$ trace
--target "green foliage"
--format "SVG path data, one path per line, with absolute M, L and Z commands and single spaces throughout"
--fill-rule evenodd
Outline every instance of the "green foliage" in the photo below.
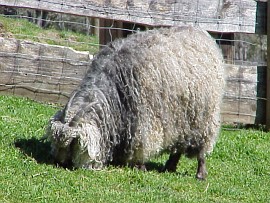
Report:
M 93 54 L 98 52 L 99 48 L 98 43 L 98 37 L 96 36 L 86 35 L 81 33 L 77 33 L 72 31 L 63 31 L 57 30 L 53 28 L 43 29 L 36 25 L 37 24 L 32 23 L 25 19 L 11 18 L 0 16 L 0 21 L 1 25 L 0 31 L 3 36 L 14 37 L 18 39 L 23 39 L 38 42 L 50 44 L 55 45 L 68 46 L 73 48 L 79 51 L 88 51 Z
M 7 202 L 125 202 L 229 202 L 269 202 L 268 196 L 270 183 L 270 157 L 270 133 L 257 130 L 223 130 L 213 153 L 207 159 L 207 163 L 209 175 L 207 181 L 198 181 L 194 178 L 196 170 L 196 160 L 182 158 L 176 173 L 160 173 L 156 171 L 169 155 L 164 155 L 153 159 L 149 165 L 152 170 L 145 172 L 139 171 L 135 169 L 110 167 L 100 171 L 76 170 L 68 170 L 54 166 L 49 153 L 50 145 L 43 138 L 48 120 L 56 112 L 58 108 L 50 105 L 37 103 L 27 99 L 0 95 L 0 202 Z

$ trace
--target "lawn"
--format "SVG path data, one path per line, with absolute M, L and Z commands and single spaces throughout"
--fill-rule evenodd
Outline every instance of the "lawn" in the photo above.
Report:
M 50 144 L 42 139 L 49 119 L 60 107 L 39 103 L 23 98 L 4 96 L 0 96 L 0 202 L 107 202 L 205 202 L 269 202 L 270 182 L 270 134 L 261 130 L 249 129 L 221 130 L 220 138 L 213 153 L 207 158 L 208 176 L 207 181 L 199 181 L 194 178 L 196 170 L 196 161 L 184 158 L 179 165 L 176 173 L 160 173 L 155 170 L 164 163 L 168 155 L 157 157 L 152 160 L 150 170 L 145 172 L 134 169 L 109 167 L 101 171 L 75 170 L 69 170 L 53 165 L 49 153 Z
M 0 15 L 0 36 L 6 37 L 10 37 L 20 39 L 33 41 L 43 43 L 54 45 L 69 46 L 76 50 L 81 51 L 88 51 L 92 54 L 98 52 L 99 48 L 99 44 L 98 37 L 93 35 L 88 35 L 71 31 L 65 30 L 62 31 L 52 28 L 45 29 L 41 28 L 35 24 L 30 22 L 26 19 L 12 18 L 5 17 Z

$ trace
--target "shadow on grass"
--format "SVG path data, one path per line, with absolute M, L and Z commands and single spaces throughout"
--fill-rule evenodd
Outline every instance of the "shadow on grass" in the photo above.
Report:
M 70 165 L 65 166 L 59 165 L 54 162 L 52 157 L 50 153 L 51 148 L 49 142 L 42 139 L 32 138 L 28 139 L 20 139 L 16 141 L 15 141 L 14 145 L 22 151 L 25 155 L 34 159 L 38 162 L 36 163 L 54 165 L 58 167 L 66 168 L 70 170 L 74 170 L 74 168 Z M 155 171 L 159 173 L 167 173 L 162 171 L 162 170 L 164 166 L 162 163 L 149 161 L 144 164 L 146 171 Z M 184 177 L 185 176 L 193 176 L 188 172 L 186 171 L 181 173 L 177 172 L 174 172 L 174 173 Z M 137 168 L 141 171 L 143 169 Z
M 72 166 L 66 165 L 68 166 L 64 166 L 56 164 L 53 160 L 53 158 L 50 153 L 51 148 L 49 142 L 42 139 L 32 138 L 28 139 L 19 139 L 14 143 L 15 147 L 19 148 L 25 155 L 34 159 L 38 162 L 37 163 L 43 164 L 43 163 L 47 164 L 56 165 L 64 168 L 73 169 Z M 147 171 L 155 171 L 160 172 L 163 167 L 163 164 L 159 163 L 151 162 L 146 162 L 145 165 Z
M 51 155 L 50 154 L 50 143 L 47 141 L 40 139 L 35 138 L 32 138 L 28 139 L 20 139 L 16 141 L 15 141 L 14 145 L 22 151 L 25 155 L 35 159 L 37 162 L 38 163 L 53 164 L 53 160 Z
M 149 171 L 154 171 L 161 172 L 164 166 L 163 164 L 154 162 L 146 162 L 145 165 L 146 170 Z
M 195 178 L 195 175 L 191 173 L 193 172 L 191 171 L 187 171 L 177 172 L 179 171 L 173 172 L 163 171 L 164 165 L 161 163 L 150 162 L 146 162 L 145 165 L 147 171 L 154 171 L 158 173 L 170 173 L 183 177 L 192 177 L 194 175 Z
M 240 129 L 249 130 L 257 130 L 265 132 L 269 132 L 269 131 L 265 125 L 261 124 L 245 124 L 239 123 L 235 123 L 233 124 L 223 125 L 222 128 L 224 130 L 229 130 L 227 131 L 234 130 L 242 130 Z

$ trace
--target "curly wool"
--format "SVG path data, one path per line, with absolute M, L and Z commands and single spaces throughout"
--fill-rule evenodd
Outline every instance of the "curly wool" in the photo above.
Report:
M 116 164 L 134 164 L 143 163 L 151 157 L 165 150 L 175 150 L 190 156 L 196 155 L 197 151 L 211 152 L 218 136 L 220 124 L 220 105 L 223 92 L 224 80 L 222 55 L 215 42 L 206 32 L 196 28 L 188 27 L 181 27 L 177 28 L 163 28 L 135 34 L 125 39 L 118 40 L 110 44 L 97 55 L 92 62 L 91 66 L 81 84 L 73 93 L 65 108 L 57 113 L 50 121 L 47 134 L 52 144 L 52 152 L 57 162 L 62 163 L 70 162 L 75 167 L 92 168 L 99 169 L 111 163 Z

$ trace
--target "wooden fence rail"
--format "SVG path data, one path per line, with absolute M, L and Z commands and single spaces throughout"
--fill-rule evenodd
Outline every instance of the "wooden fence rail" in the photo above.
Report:
M 86 52 L 79 52 L 67 47 L 43 44 L 21 40 L 0 38 L 0 91 L 3 94 L 11 94 L 25 96 L 36 100 L 64 104 L 67 100 L 73 90 L 77 87 L 86 71 L 89 67 L 90 61 L 92 57 Z
M 224 32 L 243 32 L 254 33 L 256 25 L 256 16 L 257 2 L 253 0 L 228 0 L 224 1 L 216 0 L 198 0 L 194 1 L 186 0 L 177 1 L 173 0 L 166 0 L 162 1 L 154 0 L 153 1 L 137 0 L 75 0 L 0 0 L 0 5 L 14 7 L 29 8 L 48 11 L 85 16 L 108 19 L 119 21 L 123 21 L 154 26 L 177 26 L 185 24 L 189 24 L 199 26 L 209 31 Z

